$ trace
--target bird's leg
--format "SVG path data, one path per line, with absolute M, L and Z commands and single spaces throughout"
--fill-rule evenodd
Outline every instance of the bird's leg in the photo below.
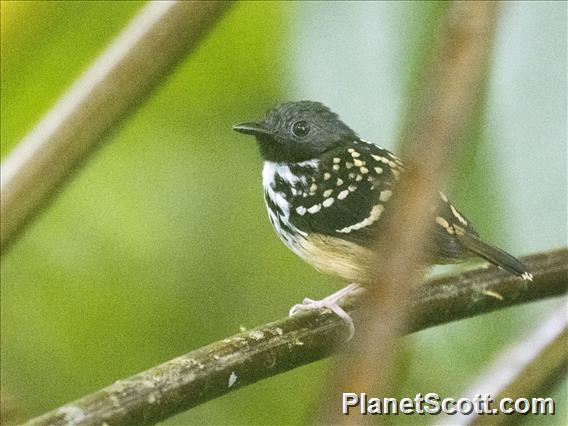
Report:
M 320 300 L 314 300 L 306 297 L 301 304 L 297 304 L 292 307 L 289 312 L 289 315 L 292 316 L 302 311 L 311 310 L 315 310 L 323 308 L 327 308 L 334 313 L 344 321 L 346 322 L 349 328 L 349 334 L 347 341 L 351 340 L 354 334 L 354 330 L 355 330 L 352 318 L 337 304 L 338 301 L 347 296 L 363 289 L 359 284 L 353 283 Z

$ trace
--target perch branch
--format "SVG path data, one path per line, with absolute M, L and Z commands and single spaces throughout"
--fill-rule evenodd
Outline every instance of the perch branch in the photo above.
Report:
M 327 357 L 345 346 L 343 342 L 348 332 L 345 323 L 324 309 L 320 312 L 310 312 L 284 318 L 211 344 L 124 380 L 120 380 L 108 387 L 29 421 L 27 425 L 92 425 L 106 423 L 115 425 L 138 424 L 153 424 L 202 403 L 263 379 Z M 522 259 L 534 274 L 535 282 L 528 284 L 493 266 L 481 267 L 458 275 L 435 279 L 414 289 L 411 305 L 412 316 L 405 331 L 413 332 L 437 325 L 532 301 L 565 294 L 568 288 L 568 248 L 533 255 Z M 357 308 L 360 304 L 362 294 L 346 300 L 343 306 L 358 322 Z
M 323 424 L 360 424 L 370 421 L 370 417 L 359 415 L 342 416 L 331 403 L 341 389 L 351 389 L 372 394 L 387 395 L 392 393 L 392 378 L 396 376 L 397 338 L 404 330 L 410 311 L 409 293 L 411 288 L 420 282 L 424 269 L 429 260 L 424 249 L 434 223 L 429 206 L 434 205 L 438 190 L 452 171 L 451 157 L 457 152 L 465 130 L 473 115 L 487 72 L 498 8 L 497 2 L 477 2 L 455 1 L 450 4 L 438 38 L 439 42 L 421 95 L 417 100 L 417 107 L 407 128 L 403 131 L 400 143 L 406 172 L 393 191 L 393 196 L 380 222 L 379 237 L 375 245 L 376 258 L 373 264 L 377 266 L 376 281 L 368 289 L 369 293 L 362 311 L 364 320 L 359 337 L 352 347 L 348 357 L 339 360 L 332 375 L 333 381 L 320 405 L 323 409 L 317 421 Z M 376 361 L 381 359 L 380 368 Z
M 57 194 L 71 173 L 76 170 L 94 149 L 134 111 L 171 72 L 186 55 L 190 53 L 227 8 L 230 2 L 173 1 L 169 2 L 149 2 L 130 24 L 10 154 L 2 164 L 0 252 L 5 253 L 10 244 L 46 204 Z

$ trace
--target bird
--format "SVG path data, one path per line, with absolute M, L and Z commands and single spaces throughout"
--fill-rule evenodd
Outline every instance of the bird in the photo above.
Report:
M 262 119 L 233 125 L 234 131 L 255 137 L 263 160 L 262 181 L 265 202 L 269 219 L 278 236 L 287 247 L 318 270 L 344 279 L 352 283 L 321 300 L 304 299 L 303 303 L 294 305 L 290 311 L 290 316 L 305 310 L 328 308 L 348 323 L 351 338 L 354 332 L 353 320 L 339 305 L 338 301 L 372 283 L 377 270 L 373 250 L 379 225 L 396 183 L 404 174 L 404 163 L 390 151 L 360 137 L 333 112 L 322 103 L 311 101 L 297 101 L 278 104 L 266 112 Z M 435 193 L 436 202 L 431 206 L 433 230 L 426 250 L 436 264 L 452 263 L 478 256 L 524 280 L 533 281 L 533 276 L 517 258 L 481 239 L 470 220 L 451 203 L 443 192 Z

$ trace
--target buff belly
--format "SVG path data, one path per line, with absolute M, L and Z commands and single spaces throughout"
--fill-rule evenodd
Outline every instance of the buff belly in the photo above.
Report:
M 350 282 L 355 282 L 361 284 L 369 283 L 374 272 L 372 267 L 373 257 L 370 250 L 348 241 L 333 237 L 319 234 L 310 234 L 309 236 L 295 241 L 293 250 L 301 257 L 318 270 L 322 272 L 338 276 Z

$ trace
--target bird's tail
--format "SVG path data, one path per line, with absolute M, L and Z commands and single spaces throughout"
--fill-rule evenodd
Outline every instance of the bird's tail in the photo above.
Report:
M 464 247 L 490 262 L 500 267 L 525 280 L 533 281 L 533 277 L 522 262 L 513 256 L 502 250 L 483 241 L 476 236 L 470 233 L 464 233 L 461 235 L 457 234 L 457 237 Z

